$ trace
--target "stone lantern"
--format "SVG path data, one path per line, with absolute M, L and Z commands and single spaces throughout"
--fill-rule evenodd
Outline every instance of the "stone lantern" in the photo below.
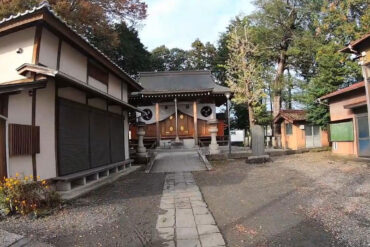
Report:
M 218 120 L 214 118 L 213 119 L 213 115 L 212 118 L 209 120 L 207 122 L 209 126 L 209 129 L 208 129 L 211 135 L 211 142 L 209 146 L 209 150 L 210 154 L 219 154 L 220 152 L 219 146 L 217 142 L 217 140 L 218 126 L 217 128 Z
M 138 141 L 137 152 L 137 156 L 140 160 L 140 158 L 145 158 L 147 157 L 147 153 L 146 149 L 144 145 L 144 140 L 145 132 L 144 128 L 146 124 L 143 122 L 141 117 L 139 117 L 137 125 L 138 131 L 137 129 Z

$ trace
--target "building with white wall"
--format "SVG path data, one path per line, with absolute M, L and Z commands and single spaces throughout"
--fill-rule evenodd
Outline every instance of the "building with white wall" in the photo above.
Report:
M 139 84 L 84 38 L 80 36 L 53 12 L 46 3 L 24 13 L 19 14 L 0 21 L 0 177 L 16 176 L 14 174 L 39 176 L 43 179 L 52 179 L 108 166 L 111 168 L 129 161 L 128 132 L 128 111 L 141 111 L 128 103 L 128 94 L 132 91 L 139 91 L 143 88 Z

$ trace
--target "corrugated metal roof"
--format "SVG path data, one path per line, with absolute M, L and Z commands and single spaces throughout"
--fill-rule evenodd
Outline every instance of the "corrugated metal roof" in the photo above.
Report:
M 328 94 L 321 97 L 320 96 L 320 100 L 328 99 L 329 98 L 345 93 L 355 90 L 360 88 L 365 87 L 365 82 L 363 81 L 351 85 L 351 86 L 341 89 L 338 90 Z
M 117 64 L 113 61 L 99 49 L 94 45 L 85 37 L 80 34 L 74 29 L 65 21 L 52 10 L 48 1 L 43 1 L 40 5 L 31 9 L 21 13 L 17 13 L 16 15 L 12 15 L 6 18 L 4 18 L 0 21 L 0 25 L 4 24 L 10 21 L 16 20 L 22 17 L 24 17 L 33 13 L 40 10 L 45 10 L 67 27 L 67 28 L 73 32 L 83 40 L 98 53 L 108 60 L 112 65 L 118 69 L 123 73 L 135 83 L 137 83 L 135 79 L 134 79 L 125 71 Z
M 139 78 L 138 80 L 140 84 L 144 89 L 141 93 L 156 93 L 161 92 L 161 93 L 184 92 L 190 92 L 209 91 L 213 93 L 221 93 L 230 92 L 229 88 L 222 86 L 216 83 L 210 71 L 187 71 L 175 72 L 171 71 L 169 72 L 145 72 L 139 73 Z

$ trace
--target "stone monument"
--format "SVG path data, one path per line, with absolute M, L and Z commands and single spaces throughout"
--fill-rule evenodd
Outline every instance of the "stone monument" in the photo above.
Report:
M 250 163 L 263 163 L 269 161 L 270 159 L 269 155 L 266 155 L 265 151 L 264 136 L 264 130 L 263 126 L 257 125 L 255 125 L 251 127 L 252 142 L 252 156 L 248 157 L 247 161 L 245 162 Z

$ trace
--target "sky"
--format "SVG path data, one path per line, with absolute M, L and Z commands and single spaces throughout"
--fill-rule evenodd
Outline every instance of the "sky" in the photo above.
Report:
M 240 14 L 249 14 L 254 10 L 250 0 L 145 0 L 148 5 L 148 16 L 139 29 L 139 35 L 142 42 L 150 51 L 155 48 L 161 45 L 165 45 L 169 48 L 176 48 L 189 49 L 193 41 L 198 38 L 203 42 L 209 42 L 216 44 L 220 34 L 225 31 L 231 19 Z

